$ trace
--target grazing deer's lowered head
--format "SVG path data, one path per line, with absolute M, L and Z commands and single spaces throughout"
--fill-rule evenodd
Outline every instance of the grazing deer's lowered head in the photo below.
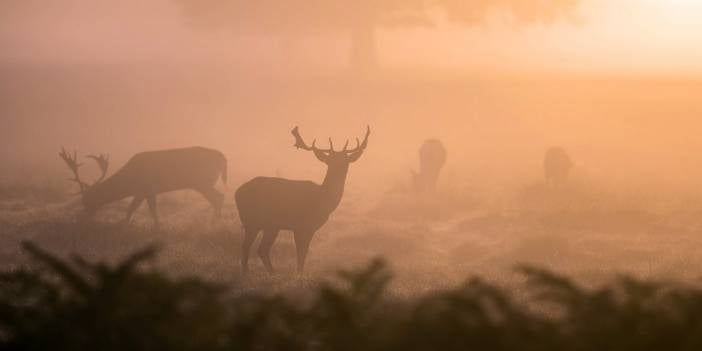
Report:
M 105 154 L 93 155 L 88 155 L 87 158 L 94 160 L 100 169 L 102 175 L 92 184 L 88 184 L 81 180 L 79 172 L 79 168 L 83 165 L 77 161 L 77 153 L 75 152 L 71 155 L 63 147 L 59 155 L 70 169 L 75 177 L 68 180 L 78 184 L 79 188 L 78 194 L 81 195 L 82 201 L 85 208 L 85 215 L 88 217 L 92 217 L 101 205 L 96 197 L 96 192 L 94 191 L 100 183 L 102 183 L 106 176 L 109 166 L 109 156 Z
M 348 149 L 348 140 L 340 151 L 334 150 L 333 143 L 330 138 L 328 149 L 319 149 L 314 140 L 310 147 L 301 137 L 297 127 L 291 131 L 296 140 L 294 146 L 300 149 L 313 152 L 317 159 L 327 165 L 327 173 L 321 185 L 308 181 L 298 181 L 279 178 L 258 177 L 242 185 L 236 192 L 236 203 L 244 230 L 244 240 L 242 246 L 242 269 L 245 273 L 248 268 L 248 257 L 251 245 L 260 231 L 265 233 L 259 248 L 259 254 L 268 271 L 273 271 L 269 255 L 273 244 L 280 230 L 293 230 L 297 251 L 298 271 L 302 272 L 310 241 L 313 235 L 327 220 L 329 216 L 338 206 L 343 195 L 349 165 L 359 159 L 367 147 L 370 128 L 368 127 L 363 142 L 356 138 L 356 148 Z
M 446 162 L 447 155 L 446 150 L 442 142 L 437 139 L 427 139 L 422 145 L 419 151 L 420 168 L 418 172 L 412 171 L 414 190 L 418 193 L 434 193 L 436 192 L 439 175 Z
M 573 166 L 573 162 L 567 152 L 562 147 L 552 147 L 547 150 L 544 159 L 544 173 L 546 185 L 547 186 L 555 189 L 564 187 L 567 183 L 570 172 Z

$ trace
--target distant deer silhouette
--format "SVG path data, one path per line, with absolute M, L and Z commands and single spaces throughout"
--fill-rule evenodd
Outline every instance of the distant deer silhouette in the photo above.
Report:
M 572 167 L 572 163 L 571 159 L 565 150 L 560 147 L 552 147 L 546 151 L 544 162 L 544 172 L 546 185 L 553 188 L 559 188 L 565 185 L 568 179 L 570 171 Z
M 268 272 L 273 273 L 273 267 L 270 260 L 270 252 L 280 230 L 293 230 L 297 256 L 297 270 L 302 274 L 311 240 L 316 231 L 326 223 L 331 213 L 338 207 L 343 195 L 349 164 L 358 160 L 366 149 L 370 132 L 369 126 L 362 144 L 357 138 L 357 147 L 348 151 L 348 140 L 342 151 L 335 151 L 331 140 L 329 149 L 318 149 L 314 140 L 311 147 L 305 144 L 296 127 L 291 131 L 295 138 L 295 148 L 313 152 L 317 159 L 327 165 L 327 172 L 322 185 L 309 181 L 300 181 L 267 177 L 257 177 L 244 184 L 236 191 L 235 198 L 244 232 L 241 263 L 242 272 L 247 273 L 250 249 L 258 233 L 263 230 L 263 238 L 259 247 L 258 253 Z
M 414 190 L 420 193 L 432 193 L 436 191 L 439 174 L 445 163 L 447 157 L 445 148 L 442 142 L 436 139 L 429 139 L 424 142 L 419 151 L 420 167 L 418 172 L 412 171 Z
M 136 210 L 146 199 L 157 230 L 160 226 L 156 203 L 156 196 L 161 193 L 178 190 L 191 189 L 200 192 L 214 207 L 215 217 L 220 217 L 224 196 L 213 187 L 220 176 L 225 185 L 227 178 L 227 160 L 221 152 L 200 147 L 145 152 L 134 155 L 123 167 L 110 177 L 105 179 L 109 164 L 109 158 L 105 155 L 92 155 L 86 156 L 96 161 L 102 173 L 99 179 L 91 185 L 81 181 L 79 174 L 79 163 L 75 151 L 72 156 L 63 148 L 59 155 L 75 175 L 71 181 L 78 183 L 85 210 L 85 217 L 93 217 L 98 210 L 105 205 L 129 197 L 133 197 L 124 221 L 128 223 Z

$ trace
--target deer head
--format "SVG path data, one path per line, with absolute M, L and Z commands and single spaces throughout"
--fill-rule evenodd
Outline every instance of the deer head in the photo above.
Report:
M 107 173 L 109 165 L 109 156 L 104 154 L 96 155 L 88 155 L 87 158 L 94 160 L 100 169 L 102 175 L 92 184 L 88 184 L 82 181 L 79 174 L 79 168 L 83 165 L 77 161 L 77 153 L 75 152 L 71 155 L 63 147 L 59 155 L 63 160 L 72 172 L 75 178 L 70 178 L 67 180 L 77 183 L 79 187 L 79 192 L 77 193 L 84 197 L 90 189 L 103 181 Z
M 349 141 L 347 140 L 342 150 L 340 151 L 335 151 L 331 137 L 329 140 L 329 149 L 321 149 L 316 147 L 316 139 L 313 141 L 311 146 L 309 146 L 305 143 L 300 134 L 297 125 L 292 131 L 292 133 L 295 138 L 295 142 L 294 146 L 299 149 L 313 152 L 317 159 L 331 167 L 334 166 L 345 166 L 356 161 L 360 158 L 367 146 L 370 133 L 370 127 L 368 126 L 363 142 L 356 138 L 357 146 L 352 149 L 348 150 Z

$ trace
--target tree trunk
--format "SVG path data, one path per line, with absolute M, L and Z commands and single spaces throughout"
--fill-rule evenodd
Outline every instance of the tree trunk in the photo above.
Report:
M 359 16 L 352 30 L 351 35 L 350 66 L 355 70 L 366 71 L 374 69 L 377 65 L 376 38 L 376 30 L 374 20 L 368 16 Z

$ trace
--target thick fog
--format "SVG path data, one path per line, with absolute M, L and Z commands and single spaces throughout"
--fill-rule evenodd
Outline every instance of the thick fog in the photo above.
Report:
M 342 1 L 274 2 L 167 0 L 147 1 L 0 1 L 0 158 L 4 221 L 17 224 L 8 238 L 45 240 L 56 248 L 114 255 L 114 241 L 131 248 L 148 239 L 162 240 L 185 249 L 166 255 L 171 262 L 191 261 L 196 274 L 206 270 L 218 279 L 236 270 L 240 239 L 233 191 L 256 175 L 322 182 L 326 168 L 313 154 L 296 148 L 291 130 L 297 125 L 303 138 L 325 148 L 330 137 L 337 148 L 371 130 L 368 146 L 360 160 L 351 165 L 341 205 L 311 245 L 313 271 L 339 269 L 377 254 L 411 264 L 404 269 L 431 275 L 454 266 L 476 268 L 509 267 L 526 258 L 557 265 L 564 260 L 575 270 L 620 267 L 638 271 L 656 261 L 659 272 L 686 264 L 682 256 L 694 261 L 695 242 L 675 246 L 662 237 L 693 237 L 697 228 L 702 164 L 699 115 L 702 111 L 700 71 L 699 13 L 702 7 L 689 1 L 646 1 L 552 0 L 530 5 L 522 1 L 423 1 L 354 2 L 355 8 Z M 216 229 L 203 225 L 204 200 L 196 195 L 165 197 L 164 222 L 176 234 L 152 237 L 138 231 L 113 235 L 92 235 L 90 227 L 67 227 L 82 240 L 63 240 L 39 226 L 27 229 L 16 223 L 61 223 L 80 209 L 76 185 L 65 180 L 72 174 L 57 154 L 64 147 L 81 157 L 97 153 L 109 154 L 111 175 L 138 152 L 196 145 L 220 150 L 228 159 L 228 186 L 217 185 L 224 194 L 227 219 Z M 412 172 L 420 169 L 419 147 L 428 139 L 438 139 L 446 149 L 446 163 L 439 175 L 434 199 L 414 194 Z M 566 192 L 550 191 L 544 178 L 544 154 L 555 145 L 566 151 L 573 163 Z M 109 207 L 98 222 L 117 223 L 126 204 Z M 98 178 L 98 166 L 86 159 L 80 172 L 87 181 Z M 18 246 L 10 245 L 1 260 L 15 262 Z M 278 260 L 281 267 L 294 267 L 291 253 Z M 650 253 L 659 247 L 679 252 L 668 256 Z M 202 240 L 218 241 L 221 245 L 203 248 Z M 145 213 L 134 228 L 148 227 Z M 283 250 L 292 250 L 292 241 L 283 239 Z
M 308 14 L 294 12 L 286 22 L 281 11 L 301 5 L 291 2 L 279 7 L 262 2 L 254 11 L 267 20 L 240 22 L 236 1 L 221 9 L 217 3 L 180 1 L 128 2 L 76 1 L 5 1 L 0 36 L 3 44 L 1 89 L 4 150 L 0 156 L 7 165 L 41 169 L 58 168 L 54 153 L 61 145 L 87 153 L 102 152 L 113 154 L 115 167 L 137 151 L 199 144 L 222 149 L 231 159 L 234 176 L 262 173 L 316 174 L 315 160 L 291 148 L 289 130 L 296 124 L 311 138 L 355 139 L 369 123 L 375 132 L 366 165 L 353 170 L 358 178 L 386 183 L 399 178 L 415 163 L 417 146 L 428 137 L 443 139 L 450 153 L 448 171 L 456 181 L 482 182 L 494 177 L 538 177 L 542 152 L 550 145 L 562 145 L 573 152 L 579 175 L 604 181 L 692 185 L 699 172 L 695 133 L 700 105 L 692 65 L 672 55 L 684 48 L 694 57 L 700 46 L 681 34 L 675 43 L 667 39 L 693 26 L 682 14 L 700 9 L 695 4 L 683 3 L 666 7 L 653 1 L 608 6 L 600 2 L 554 1 L 549 9 L 507 3 L 490 10 L 490 2 L 470 8 L 459 1 L 421 12 L 422 2 L 408 3 L 394 16 L 405 21 L 378 20 L 375 40 L 377 65 L 372 74 L 355 72 L 348 62 L 353 25 L 333 18 L 343 16 L 320 5 Z M 633 11 L 631 28 L 611 26 L 624 10 Z M 310 29 L 294 24 L 314 15 L 329 16 Z M 657 33 L 649 42 L 628 37 L 642 28 Z M 393 4 L 369 6 L 352 13 L 382 13 Z M 657 47 L 669 51 L 668 56 L 650 52 Z M 617 51 L 626 42 L 632 55 Z M 300 29 L 290 33 L 282 22 Z M 656 18 L 650 12 L 666 8 Z M 671 27 L 671 18 L 678 20 L 677 29 Z
M 699 349 L 702 260 L 702 137 L 702 1 L 687 0 L 0 0 L 0 312 L 0 349 L 168 349 L 218 350 L 277 349 L 617 349 L 625 345 L 640 349 Z

